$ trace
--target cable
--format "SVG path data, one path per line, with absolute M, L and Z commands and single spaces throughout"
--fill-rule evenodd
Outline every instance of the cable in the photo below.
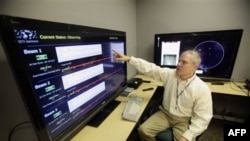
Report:
M 8 138 L 8 141 L 12 141 L 11 140 L 12 135 L 16 129 L 20 126 L 23 126 L 21 125 L 32 123 L 29 121 L 25 121 L 23 122 L 22 122 L 16 125 L 10 130 Z
M 236 91 L 240 91 L 236 89 L 232 87 L 231 83 L 233 83 L 236 87 L 240 89 L 241 92 L 245 93 L 249 98 L 249 92 L 244 91 L 247 90 L 247 89 L 239 85 L 233 80 L 232 80 L 230 84 L 231 89 L 235 90 Z

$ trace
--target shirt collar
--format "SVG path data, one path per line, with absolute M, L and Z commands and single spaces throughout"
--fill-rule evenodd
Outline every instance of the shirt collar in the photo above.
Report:
M 194 80 L 196 76 L 196 74 L 193 75 L 193 76 L 185 80 L 181 80 L 181 79 L 178 75 L 177 78 L 179 82 L 183 81 L 181 82 L 185 81 L 187 83 L 188 83 Z

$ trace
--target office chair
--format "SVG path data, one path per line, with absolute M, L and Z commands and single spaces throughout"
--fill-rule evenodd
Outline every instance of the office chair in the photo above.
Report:
M 166 130 L 159 133 L 156 137 L 157 141 L 174 141 L 173 135 L 173 131 L 172 128 L 170 128 L 166 129 Z M 202 134 L 196 137 L 196 141 L 198 141 L 198 140 L 201 136 Z
M 172 128 L 169 128 L 159 133 L 156 137 L 157 141 L 174 141 Z

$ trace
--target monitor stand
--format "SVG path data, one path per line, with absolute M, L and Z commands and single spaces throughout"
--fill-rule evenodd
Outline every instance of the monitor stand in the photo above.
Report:
M 112 112 L 120 103 L 120 101 L 116 101 L 114 100 L 112 101 L 103 109 L 96 115 L 95 115 L 93 119 L 89 120 L 91 121 L 87 123 L 87 125 L 95 127 L 98 127 Z

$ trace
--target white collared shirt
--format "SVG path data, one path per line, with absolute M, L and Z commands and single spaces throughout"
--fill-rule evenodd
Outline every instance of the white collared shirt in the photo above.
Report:
M 184 132 L 183 136 L 190 140 L 195 136 L 203 132 L 208 126 L 213 115 L 212 109 L 212 102 L 211 91 L 207 85 L 197 76 L 195 75 L 190 78 L 185 82 L 179 83 L 179 88 L 177 88 L 177 82 L 179 78 L 176 74 L 176 69 L 165 68 L 161 68 L 152 63 L 150 63 L 142 59 L 136 58 L 132 56 L 129 62 L 132 65 L 140 72 L 157 80 L 162 81 L 165 89 L 163 98 L 163 102 L 162 104 L 165 110 L 169 111 L 173 115 L 181 117 L 191 117 L 191 123 L 188 130 Z M 184 89 L 184 90 L 177 100 L 177 89 L 179 93 Z M 175 101 L 178 100 L 178 105 Z M 190 85 L 187 88 L 186 85 Z

